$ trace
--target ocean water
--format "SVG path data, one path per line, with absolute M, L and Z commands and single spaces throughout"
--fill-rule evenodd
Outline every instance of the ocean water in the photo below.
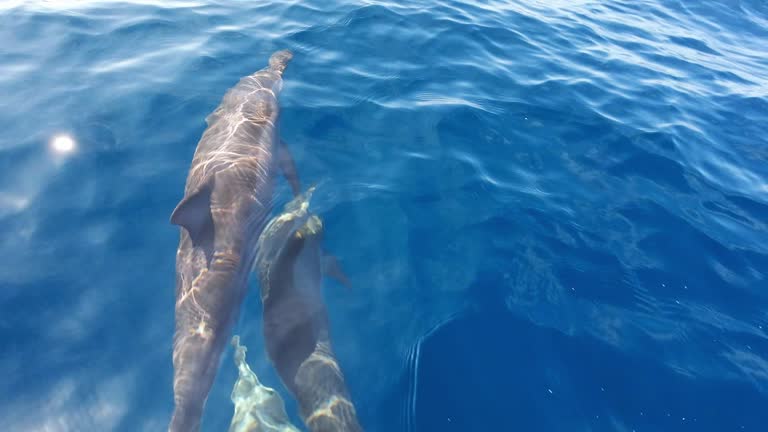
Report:
M 166 429 L 171 411 L 174 262 L 179 232 L 167 219 L 181 196 L 189 164 L 208 115 L 238 78 L 263 67 L 272 51 L 288 47 L 296 55 L 285 74 L 280 131 L 293 153 L 304 184 L 319 183 L 312 206 L 325 220 L 327 248 L 339 257 L 353 284 L 349 290 L 329 280 L 325 286 L 335 347 L 363 425 L 369 431 L 764 431 L 768 420 L 768 6 L 763 0 L 521 1 L 351 1 L 253 2 L 157 1 L 113 2 L 35 0 L 0 4 L 0 431 L 154 431 Z M 237 327 L 254 370 L 265 383 L 286 394 L 262 351 L 259 296 L 248 296 Z M 203 431 L 226 431 L 234 408 L 228 398 L 237 373 L 228 350 L 206 408 Z M 284 181 L 278 180 L 278 202 L 290 195 Z

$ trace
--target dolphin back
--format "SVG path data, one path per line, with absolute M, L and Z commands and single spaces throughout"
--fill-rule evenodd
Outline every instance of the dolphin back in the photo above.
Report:
M 266 297 L 269 293 L 271 273 L 274 269 L 279 258 L 289 244 L 292 238 L 300 232 L 310 219 L 311 215 L 308 210 L 314 187 L 310 187 L 307 191 L 297 196 L 285 205 L 283 212 L 270 220 L 257 241 L 257 253 L 253 268 L 258 272 L 261 283 L 262 300 Z

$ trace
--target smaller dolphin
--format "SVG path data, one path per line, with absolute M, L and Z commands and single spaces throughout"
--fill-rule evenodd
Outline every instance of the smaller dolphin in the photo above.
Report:
M 309 200 L 314 188 L 310 188 L 305 194 L 298 196 L 286 206 L 284 212 L 270 221 L 260 237 L 255 265 L 260 281 L 264 323 L 263 327 L 266 350 L 282 381 L 298 402 L 302 419 L 311 432 L 362 432 L 340 367 L 331 348 L 328 315 L 322 296 L 321 282 L 323 273 L 323 260 L 321 245 L 323 227 L 320 218 L 308 212 Z
M 273 389 L 262 385 L 258 378 L 248 365 L 245 358 L 247 349 L 239 343 L 239 336 L 234 336 L 232 342 L 235 349 L 234 360 L 239 372 L 239 376 L 231 394 L 231 399 L 235 406 L 235 409 L 229 432 L 300 432 L 297 428 L 293 426 L 288 418 L 283 401 L 279 394 Z

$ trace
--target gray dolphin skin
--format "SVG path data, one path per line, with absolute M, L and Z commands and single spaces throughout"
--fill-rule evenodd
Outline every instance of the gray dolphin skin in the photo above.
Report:
M 277 136 L 279 109 L 277 98 L 282 88 L 282 74 L 293 55 L 289 50 L 275 52 L 269 59 L 269 66 L 244 78 L 226 93 L 217 109 L 206 119 L 208 126 L 197 145 L 186 183 L 184 196 L 173 212 L 170 222 L 181 227 L 180 241 L 176 257 L 175 330 L 173 345 L 174 389 L 174 411 L 169 427 L 170 432 L 199 431 L 204 406 L 218 369 L 221 355 L 226 345 L 246 292 L 247 280 L 255 258 L 257 242 L 272 208 L 274 174 L 276 167 L 282 165 L 287 176 L 291 175 L 293 163 L 286 163 L 286 152 Z M 298 190 L 297 180 L 289 178 L 293 189 Z
M 323 229 L 321 220 L 307 210 L 313 187 L 287 204 L 284 212 L 271 220 L 259 240 L 259 250 L 255 264 L 260 283 L 263 312 L 263 328 L 266 351 L 284 384 L 298 401 L 301 417 L 311 432 L 362 432 L 339 365 L 331 348 L 328 316 L 322 295 L 323 260 L 321 242 Z

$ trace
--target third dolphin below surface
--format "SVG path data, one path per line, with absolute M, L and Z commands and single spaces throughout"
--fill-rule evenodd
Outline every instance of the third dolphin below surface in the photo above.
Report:
M 274 389 L 263 385 L 246 361 L 246 347 L 240 344 L 239 336 L 234 336 L 232 342 L 234 349 L 234 362 L 238 369 L 238 377 L 231 394 L 231 399 L 235 406 L 233 417 L 230 425 L 229 432 L 299 432 L 299 429 L 291 424 L 285 409 L 284 403 L 279 393 Z

